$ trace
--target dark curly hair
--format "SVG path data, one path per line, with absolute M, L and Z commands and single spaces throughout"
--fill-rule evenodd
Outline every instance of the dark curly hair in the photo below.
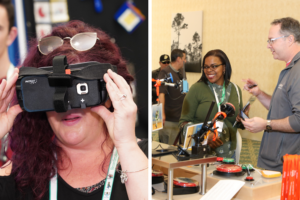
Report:
M 63 162 L 59 158 L 62 151 L 55 143 L 55 136 L 50 126 L 45 112 L 39 113 L 34 113 L 22 112 L 16 117 L 10 136 L 10 147 L 14 153 L 12 159 L 13 166 L 12 171 L 18 189 L 23 192 L 31 190 L 35 199 L 40 199 L 44 196 L 48 189 L 49 180 L 54 176 L 55 170 L 59 162 Z M 68 40 L 65 40 L 63 45 L 47 55 L 43 55 L 38 51 L 36 39 L 31 41 L 31 47 L 27 56 L 22 66 L 29 66 L 38 68 L 44 66 L 51 66 L 53 57 L 60 55 L 66 55 L 69 64 L 91 61 L 97 61 L 101 63 L 109 63 L 118 67 L 118 74 L 122 76 L 128 83 L 133 80 L 127 69 L 125 60 L 121 56 L 119 48 L 112 42 L 107 34 L 100 30 L 90 26 L 80 21 L 71 21 L 53 29 L 52 34 L 45 36 L 57 36 L 62 38 L 71 37 L 78 33 L 85 32 L 96 32 L 99 39 L 93 48 L 87 51 L 78 51 L 72 48 Z M 109 159 L 112 152 L 105 156 L 104 162 Z M 106 140 L 110 137 L 105 127 Z M 55 151 L 58 156 L 57 161 L 54 156 Z M 15 96 L 13 103 L 16 104 L 17 100 Z M 104 168 L 101 169 L 104 173 Z

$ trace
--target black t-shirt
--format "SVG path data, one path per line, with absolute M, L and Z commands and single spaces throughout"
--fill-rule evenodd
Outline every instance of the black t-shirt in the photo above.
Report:
M 72 187 L 68 184 L 58 175 L 58 200 L 66 200 L 70 199 L 73 200 L 101 200 L 102 198 L 104 186 L 90 193 L 84 193 Z M 8 176 L 0 176 L 0 200 L 33 200 L 32 192 L 27 192 L 21 196 L 21 193 L 16 187 L 14 179 L 12 175 Z M 125 186 L 126 185 L 121 183 L 120 174 L 116 172 L 115 175 L 112 191 L 111 200 L 128 200 L 128 198 Z M 49 192 L 47 192 L 41 200 L 49 200 Z
M 185 95 L 186 94 L 181 94 L 180 90 L 178 88 L 161 85 L 158 92 L 166 94 L 165 95 L 165 107 L 164 109 L 166 117 L 166 121 L 179 122 L 179 121 L 181 114 L 182 106 Z M 176 83 L 181 80 L 182 80 L 183 76 L 183 70 L 181 69 L 177 72 L 176 72 L 169 66 L 168 66 L 163 69 L 160 72 L 158 76 L 159 79 L 165 78 L 168 73 L 171 73 L 173 77 L 173 82 Z

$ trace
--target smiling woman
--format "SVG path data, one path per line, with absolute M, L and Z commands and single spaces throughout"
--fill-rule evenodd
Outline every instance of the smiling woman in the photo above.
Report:
M 14 154 L 12 160 L 0 170 L 0 199 L 31 199 L 71 199 L 75 200 L 84 199 L 96 200 L 108 198 L 118 200 L 134 199 L 138 200 L 147 199 L 148 182 L 147 175 L 147 158 L 137 144 L 135 134 L 135 121 L 137 108 L 132 97 L 131 89 L 128 83 L 133 80 L 126 67 L 126 63 L 121 56 L 118 48 L 103 31 L 89 26 L 81 21 L 72 21 L 66 24 L 54 28 L 51 34 L 45 37 L 49 43 L 42 45 L 50 47 L 50 51 L 45 52 L 38 48 L 36 40 L 32 41 L 31 47 L 23 65 L 38 68 L 52 65 L 52 61 L 55 56 L 66 55 L 69 64 L 96 61 L 102 63 L 108 63 L 117 66 L 118 74 L 110 70 L 103 76 L 110 99 L 100 106 L 77 109 L 71 109 L 66 112 L 58 113 L 54 111 L 29 113 L 21 110 L 20 106 L 16 103 L 15 86 L 18 76 L 19 70 L 15 69 L 12 78 L 0 84 L 0 139 L 9 131 L 10 146 Z M 94 40 L 88 48 L 82 49 L 78 48 L 74 49 L 69 40 L 65 40 L 59 45 L 52 45 L 50 38 L 67 38 L 78 37 L 79 33 L 91 33 L 95 35 Z M 119 162 L 120 166 L 117 168 L 111 164 Z M 13 106 L 6 110 L 11 101 Z
M 233 128 L 233 124 L 237 118 L 238 112 L 242 107 L 242 95 L 240 88 L 230 81 L 231 73 L 231 65 L 229 59 L 223 51 L 218 49 L 209 51 L 203 58 L 203 69 L 204 73 L 198 82 L 192 85 L 184 100 L 180 121 L 179 124 L 185 124 L 189 122 L 196 123 L 204 122 L 208 110 L 212 101 L 216 101 L 217 103 L 214 107 L 210 116 L 209 120 L 213 119 L 217 112 L 220 112 L 220 104 L 230 103 L 235 106 L 235 116 L 225 118 L 221 123 L 223 124 L 223 129 L 219 133 L 220 137 L 215 140 L 208 140 L 208 144 L 212 150 L 211 154 L 221 157 L 231 157 L 235 158 L 236 138 L 237 127 L 242 128 L 244 127 L 239 123 Z M 240 121 L 239 117 L 237 120 Z

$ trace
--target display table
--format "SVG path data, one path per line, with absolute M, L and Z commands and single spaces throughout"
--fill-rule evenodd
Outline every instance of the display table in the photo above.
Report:
M 244 181 L 247 174 L 237 177 L 226 177 L 215 175 L 212 172 L 216 169 L 215 165 L 210 165 L 207 169 L 207 176 L 201 176 L 203 169 L 199 166 L 195 166 L 194 167 L 195 163 L 189 164 L 190 166 L 185 165 L 185 166 L 182 165 L 183 163 L 177 161 L 174 156 L 170 155 L 154 158 L 152 158 L 153 169 L 162 171 L 166 174 L 168 174 L 168 194 L 161 192 L 156 192 L 156 194 L 151 196 L 153 200 L 166 200 L 164 199 L 173 200 L 187 200 L 200 199 L 203 195 L 199 194 L 199 193 L 187 195 L 172 195 L 169 188 L 173 188 L 173 177 L 184 177 L 196 179 L 200 184 L 201 189 L 203 185 L 201 183 L 204 177 L 206 177 L 206 187 L 207 191 L 213 187 L 219 180 L 237 180 Z M 249 182 L 245 181 L 245 184 L 234 197 L 233 199 L 250 200 L 276 200 L 280 199 L 281 183 L 281 177 L 269 179 L 268 178 L 264 178 L 257 172 L 255 171 L 250 173 L 254 180 L 255 181 Z M 157 147 L 159 143 L 153 141 L 152 148 Z M 200 163 L 205 160 L 198 159 Z M 166 148 L 168 145 L 163 147 Z M 212 159 L 215 160 L 215 157 Z
M 202 194 L 205 194 L 206 189 L 206 163 L 208 163 L 215 162 L 217 157 L 204 158 L 198 159 L 194 159 L 183 161 L 179 161 L 172 155 L 167 155 L 159 157 L 153 158 L 152 159 L 152 165 L 156 165 L 168 169 L 168 183 L 167 198 L 168 200 L 172 200 L 173 198 L 173 181 L 174 169 L 186 166 L 194 165 L 198 165 L 201 164 L 201 174 L 205 174 L 205 176 L 201 176 L 201 188 Z M 170 145 L 163 144 L 156 142 L 152 142 L 152 149 L 156 148 L 159 144 L 163 146 L 163 148 L 166 148 Z

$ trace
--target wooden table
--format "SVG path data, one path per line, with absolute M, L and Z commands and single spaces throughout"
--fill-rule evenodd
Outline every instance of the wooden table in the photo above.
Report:
M 195 166 L 195 163 L 199 164 L 207 162 L 210 162 L 208 158 L 204 159 L 200 159 L 189 161 L 184 161 L 178 162 L 174 156 L 169 155 L 158 158 L 152 158 L 152 164 L 154 165 L 154 169 L 158 169 L 162 171 L 166 174 L 168 174 L 168 193 L 158 192 L 151 197 L 156 200 L 166 200 L 164 199 L 172 200 L 172 198 L 175 200 L 187 200 L 185 199 L 194 200 L 199 200 L 205 193 L 205 189 L 209 190 L 220 180 L 237 180 L 244 181 L 247 174 L 237 177 L 226 177 L 215 175 L 213 175 L 213 171 L 217 168 L 213 165 L 211 165 L 203 172 L 203 167 L 199 166 Z M 270 178 L 272 179 L 262 177 L 258 172 L 255 171 L 251 173 L 255 181 L 251 182 L 245 182 L 245 184 L 233 198 L 237 200 L 280 200 L 281 184 L 282 177 L 274 178 Z M 186 177 L 196 179 L 200 184 L 205 180 L 204 184 L 201 185 L 201 194 L 197 193 L 188 195 L 176 195 L 173 197 L 173 177 Z M 154 141 L 152 147 L 156 147 L 158 143 Z M 211 162 L 213 162 L 216 160 L 214 156 Z M 203 173 L 205 176 L 202 176 Z
M 174 169 L 187 166 L 193 165 L 197 165 L 201 164 L 201 174 L 204 174 L 201 179 L 201 194 L 204 195 L 206 190 L 206 175 L 207 163 L 215 162 L 217 157 L 202 158 L 183 161 L 179 161 L 172 155 L 167 155 L 165 156 L 152 158 L 152 165 L 156 165 L 168 169 L 168 188 L 167 192 L 168 200 L 172 200 L 173 198 L 173 187 Z M 153 141 L 152 146 L 153 149 L 160 144 L 161 145 L 165 148 L 166 148 L 170 145 L 162 144 Z

